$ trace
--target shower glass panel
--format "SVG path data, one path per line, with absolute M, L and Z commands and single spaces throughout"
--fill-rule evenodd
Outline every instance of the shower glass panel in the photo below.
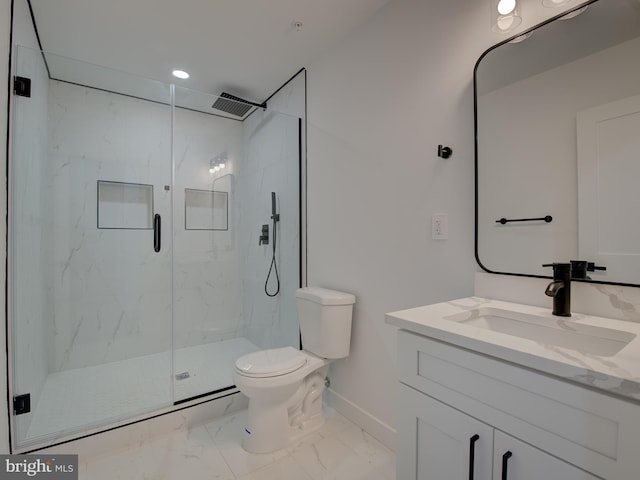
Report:
M 300 210 L 301 119 L 272 110 L 252 107 L 241 117 L 212 108 L 217 97 L 18 46 L 15 55 L 14 74 L 31 79 L 31 97 L 13 97 L 9 198 L 9 293 L 11 394 L 16 408 L 25 412 L 12 415 L 14 447 L 25 450 L 139 418 L 204 395 L 234 391 L 232 374 L 236 358 L 259 349 L 300 345 L 295 293 L 301 283 Z M 269 243 L 258 242 L 265 224 L 269 228 Z M 273 210 L 280 216 L 274 223 Z
M 232 374 L 235 361 L 239 356 L 260 349 L 299 344 L 299 331 L 294 292 L 300 286 L 300 141 L 299 118 L 281 113 L 252 108 L 243 118 L 212 108 L 218 97 L 175 86 L 174 135 L 175 175 L 173 221 L 174 263 L 174 389 L 176 403 L 205 394 L 234 388 Z M 275 192 L 277 209 L 281 219 L 276 226 L 276 262 L 281 293 L 272 298 L 265 295 L 265 283 L 273 254 L 273 229 L 269 245 L 258 245 L 262 225 L 271 223 L 271 192 Z M 275 290 L 276 280 L 273 273 L 269 283 L 270 291 Z
M 40 51 L 17 47 L 15 73 L 31 79 L 31 97 L 14 97 L 12 128 L 12 159 L 10 163 L 10 312 L 12 335 L 11 368 L 12 396 L 29 395 L 30 412 L 12 416 L 15 444 L 19 447 L 45 441 L 129 418 L 172 404 L 171 360 L 171 177 L 172 173 L 170 86 L 49 54 L 50 79 Z M 128 95 L 115 94 L 107 85 L 128 85 Z M 154 94 L 153 102 L 136 97 L 135 89 Z M 162 221 L 162 239 L 153 230 Z M 75 72 L 74 81 L 65 81 L 68 72 Z

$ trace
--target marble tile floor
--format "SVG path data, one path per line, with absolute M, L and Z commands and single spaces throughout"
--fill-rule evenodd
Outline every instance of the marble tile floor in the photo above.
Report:
M 155 437 L 143 442 L 135 447 L 79 460 L 79 480 L 203 480 L 207 479 L 234 480 L 395 480 L 395 454 L 379 442 L 329 407 L 325 407 L 326 422 L 319 430 L 307 436 L 291 447 L 269 454 L 250 454 L 244 451 L 240 445 L 242 432 L 246 418 L 246 410 L 216 420 L 208 424 Z

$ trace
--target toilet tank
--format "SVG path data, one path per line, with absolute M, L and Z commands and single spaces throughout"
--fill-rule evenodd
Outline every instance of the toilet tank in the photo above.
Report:
M 351 294 L 317 287 L 298 288 L 296 294 L 303 349 L 320 357 L 330 359 L 346 358 L 349 355 L 353 306 L 355 302 L 355 296 Z

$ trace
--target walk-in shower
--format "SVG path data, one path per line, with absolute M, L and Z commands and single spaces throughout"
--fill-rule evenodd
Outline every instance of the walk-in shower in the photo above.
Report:
M 217 97 L 20 47 L 15 51 L 14 74 L 31 80 L 31 96 L 14 95 L 12 102 L 9 202 L 9 266 L 10 392 L 16 406 L 12 419 L 12 440 L 17 449 L 48 444 L 203 396 L 231 391 L 234 359 L 254 350 L 300 343 L 294 293 L 300 282 L 300 118 L 256 107 L 242 119 L 220 116 L 211 108 Z M 257 232 L 272 217 L 271 192 L 277 192 L 279 213 L 277 249 L 258 244 Z M 272 298 L 264 294 L 264 277 L 275 254 L 281 290 Z

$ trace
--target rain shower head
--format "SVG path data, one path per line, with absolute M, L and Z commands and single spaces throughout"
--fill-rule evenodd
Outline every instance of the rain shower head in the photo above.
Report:
M 252 107 L 257 107 L 265 109 L 267 106 L 266 102 L 260 104 L 254 103 L 228 93 L 222 92 L 219 98 L 218 97 L 211 107 L 242 118 Z

